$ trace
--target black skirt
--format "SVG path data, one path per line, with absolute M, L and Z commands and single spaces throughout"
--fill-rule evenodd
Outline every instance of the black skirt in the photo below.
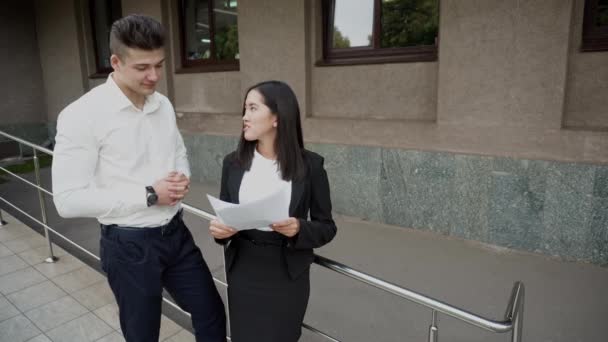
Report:
M 310 288 L 309 271 L 304 272 L 296 279 L 291 279 L 288 273 L 284 255 L 285 237 L 275 232 L 267 232 L 256 230 L 239 232 L 239 237 L 230 242 L 236 244 L 237 251 L 236 258 L 228 274 L 228 300 L 229 304 L 231 337 L 233 342 L 297 342 L 301 335 L 301 327 L 308 303 Z

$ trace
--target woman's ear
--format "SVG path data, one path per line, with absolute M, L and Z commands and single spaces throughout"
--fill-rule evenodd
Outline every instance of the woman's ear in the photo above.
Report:
M 273 123 L 273 127 L 276 128 L 278 125 L 278 123 L 276 119 Z

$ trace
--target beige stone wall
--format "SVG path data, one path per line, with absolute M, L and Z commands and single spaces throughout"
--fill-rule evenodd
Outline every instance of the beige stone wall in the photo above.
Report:
M 0 91 L 3 100 L 0 101 L 0 125 L 27 123 L 38 123 L 46 121 L 45 99 L 35 26 L 34 5 L 33 1 L 12 1 L 0 3 L 0 52 L 0 73 L 5 81 L 0 84 Z
M 46 112 L 49 121 L 56 121 L 57 116 L 64 107 L 82 95 L 86 89 L 84 81 L 86 77 L 81 58 L 81 49 L 78 36 L 77 8 L 74 0 L 56 0 L 52 1 L 36 0 L 35 4 L 36 10 L 36 26 L 41 63 L 42 67 L 46 102 L 47 106 Z
M 570 0 L 533 0 L 521 1 L 487 0 L 483 1 L 463 0 L 443 0 L 441 11 L 438 122 L 477 126 L 489 126 L 498 125 L 560 129 L 565 88 L 568 41 L 572 5 Z
M 171 52 L 175 74 L 171 77 L 174 105 L 179 113 L 192 113 L 202 121 L 218 114 L 228 115 L 227 120 L 233 120 L 240 115 L 243 95 L 247 88 L 260 81 L 275 79 L 284 81 L 291 85 L 299 98 L 303 113 L 305 113 L 308 94 L 306 88 L 307 55 L 306 48 L 305 14 L 307 9 L 304 2 L 275 0 L 273 1 L 251 1 L 239 2 L 239 32 L 240 70 L 224 72 L 189 72 L 181 68 L 180 61 L 179 28 L 177 22 L 177 9 L 174 1 L 167 1 L 164 9 L 168 11 L 170 20 L 169 27 L 172 35 Z
M 164 21 L 170 36 L 168 59 L 167 63 L 169 91 L 170 96 L 178 113 L 196 113 L 197 117 L 202 117 L 211 114 L 225 114 L 233 116 L 238 115 L 241 105 L 241 80 L 239 71 L 215 72 L 194 72 L 190 73 L 182 72 L 180 49 L 180 36 L 178 23 L 177 2 L 172 0 L 164 0 L 163 5 L 163 11 Z
M 312 59 L 307 63 L 310 67 L 310 96 L 311 108 L 308 116 L 323 118 L 373 119 L 436 121 L 437 108 L 437 88 L 438 62 L 381 64 L 346 66 L 315 66 L 316 62 L 322 60 L 322 15 L 319 1 L 311 1 L 308 22 L 309 41 L 312 47 L 309 55 Z
M 239 72 L 218 72 L 216 73 L 206 73 L 178 74 L 173 76 L 174 88 L 174 103 L 177 112 L 190 112 L 210 114 L 220 114 L 239 115 L 241 108 L 241 81 Z
M 253 80 L 286 74 L 292 69 L 291 79 L 307 115 L 304 121 L 305 140 L 313 142 L 399 147 L 409 149 L 581 162 L 608 163 L 608 135 L 600 132 L 562 130 L 566 106 L 572 106 L 566 100 L 571 94 L 572 68 L 568 69 L 570 39 L 572 28 L 573 17 L 582 9 L 582 1 L 566 0 L 504 1 L 442 0 L 440 24 L 439 57 L 438 62 L 330 67 L 315 66 L 321 54 L 319 1 L 310 1 L 304 11 L 296 12 L 296 1 L 270 2 L 249 1 L 240 7 L 241 73 L 242 90 Z M 180 118 L 181 127 L 188 131 L 213 134 L 239 134 L 239 117 L 217 114 L 225 111 L 225 102 L 205 106 L 210 101 L 201 99 L 202 103 L 187 108 L 187 114 Z M 206 77 L 192 75 L 192 81 L 184 88 L 176 88 L 176 103 L 182 102 L 179 94 Z M 602 87 L 593 106 L 599 111 L 603 107 L 597 102 L 608 98 L 608 93 Z M 608 66 L 608 56 L 598 54 L 594 67 Z M 589 86 L 597 82 L 576 70 L 577 76 Z M 187 95 L 182 95 L 183 103 L 196 103 Z M 300 12 L 306 16 L 304 24 L 292 25 L 301 21 Z M 305 44 L 299 40 L 306 31 Z M 289 53 L 284 52 L 283 45 L 290 47 Z M 573 107 L 584 110 L 580 102 Z M 595 119 L 607 117 L 595 113 Z M 216 114 L 203 115 L 196 112 Z
M 567 95 L 565 101 L 565 112 L 564 123 L 566 127 L 596 130 L 608 130 L 608 52 L 580 52 L 582 36 L 582 29 L 584 6 L 584 0 L 575 0 L 572 22 L 569 54 Z
M 434 62 L 423 63 L 393 64 L 331 67 L 325 66 L 312 68 L 312 74 L 311 95 L 312 107 L 311 116 L 316 117 L 344 118 L 353 119 L 393 119 L 435 121 L 437 109 L 437 78 L 438 64 Z
M 306 1 L 290 0 L 267 0 L 263 1 L 239 1 L 239 46 L 240 56 L 241 94 L 252 85 L 261 81 L 274 79 L 287 82 L 293 89 L 300 103 L 302 114 L 307 112 L 307 99 L 309 95 L 306 88 L 306 73 L 310 66 L 307 61 L 306 38 L 306 14 L 308 10 Z
M 123 4 L 123 13 L 145 13 L 159 18 L 168 28 L 169 36 L 166 85 L 161 88 L 174 102 L 182 129 L 198 133 L 239 135 L 240 129 L 240 114 L 243 92 L 253 83 L 269 79 L 285 80 L 292 85 L 300 101 L 304 118 L 305 139 L 310 142 L 387 146 L 411 149 L 583 162 L 608 163 L 608 133 L 599 131 L 608 127 L 608 53 L 578 53 L 584 0 L 442 0 L 438 62 L 331 67 L 315 65 L 320 57 L 320 0 L 255 0 L 239 2 L 240 71 L 187 73 L 180 69 L 179 40 L 175 0 L 125 0 Z M 104 80 L 88 79 L 90 58 L 86 19 L 75 20 L 73 1 L 61 0 L 59 5 L 38 1 L 40 48 L 50 112 L 55 112 L 84 90 Z M 57 17 L 66 18 L 56 23 L 50 20 Z M 573 131 L 569 127 L 581 127 L 586 129 Z M 73 32 L 74 27 L 81 27 L 78 34 Z

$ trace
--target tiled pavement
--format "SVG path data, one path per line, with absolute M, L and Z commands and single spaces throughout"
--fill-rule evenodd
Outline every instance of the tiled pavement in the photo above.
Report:
M 7 214 L 3 213 L 7 225 L 0 228 L 0 342 L 83 342 L 87 341 L 108 342 L 119 342 L 124 340 L 120 332 L 116 303 L 103 275 L 57 246 L 54 246 L 55 255 L 59 256 L 59 260 L 53 264 L 43 263 L 47 252 L 46 241 L 42 236 Z M 174 342 L 183 342 L 194 341 L 193 335 L 163 315 L 161 326 L 161 341 Z

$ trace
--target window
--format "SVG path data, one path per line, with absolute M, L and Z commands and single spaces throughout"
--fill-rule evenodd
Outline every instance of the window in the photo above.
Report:
M 237 0 L 180 0 L 179 5 L 181 40 L 182 67 L 201 71 L 239 70 L 239 60 Z
M 585 9 L 583 27 L 582 51 L 608 51 L 608 0 L 585 0 Z
M 323 0 L 323 19 L 324 61 L 319 64 L 356 64 L 419 61 L 432 61 L 437 59 L 437 45 L 439 14 L 439 0 Z
M 97 75 L 102 75 L 110 73 L 112 69 L 110 62 L 109 36 L 112 24 L 121 17 L 121 4 L 120 0 L 90 0 L 89 3 L 93 41 L 95 53 L 96 71 Z

